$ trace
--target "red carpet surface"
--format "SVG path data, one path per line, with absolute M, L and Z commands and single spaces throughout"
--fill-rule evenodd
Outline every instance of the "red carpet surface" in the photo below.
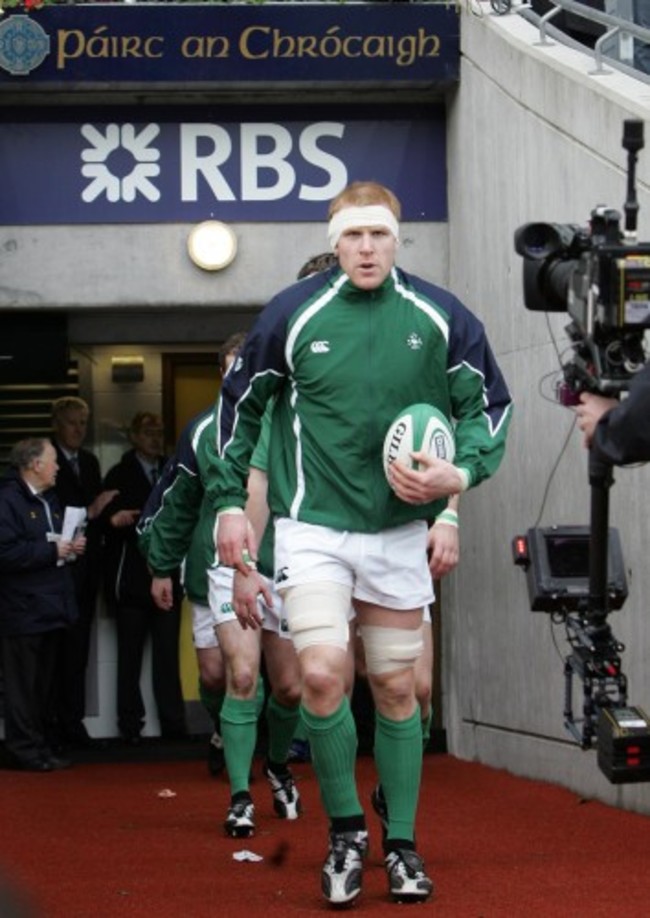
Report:
M 230 840 L 223 835 L 222 824 L 229 797 L 225 779 L 210 778 L 202 761 L 78 764 L 69 771 L 48 774 L 0 773 L 0 864 L 10 887 L 28 894 L 35 918 L 119 918 L 123 916 L 155 916 L 159 918 L 326 915 L 331 910 L 320 896 L 319 873 L 326 850 L 326 825 L 310 765 L 295 766 L 305 810 L 302 819 L 287 824 L 273 815 L 270 792 L 256 760 L 253 788 L 258 832 L 251 840 Z M 372 848 L 365 869 L 363 894 L 349 913 L 361 916 L 403 911 L 454 918 L 482 918 L 532 916 L 634 918 L 650 914 L 650 818 L 584 800 L 563 789 L 443 755 L 426 756 L 417 834 L 418 847 L 436 884 L 436 898 L 424 905 L 396 905 L 387 899 L 378 822 L 367 806 Z M 375 780 L 372 759 L 364 756 L 358 760 L 359 784 L 365 806 Z M 262 857 L 262 861 L 235 861 L 232 854 L 246 849 Z M 1 918 L 25 914 L 0 904 Z

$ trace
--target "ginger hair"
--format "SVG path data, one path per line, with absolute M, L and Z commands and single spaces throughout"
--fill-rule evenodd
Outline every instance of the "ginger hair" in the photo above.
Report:
M 328 218 L 332 217 L 335 213 L 346 207 L 355 206 L 384 205 L 390 210 L 399 222 L 401 215 L 401 206 L 399 200 L 391 190 L 377 182 L 371 181 L 356 181 L 347 186 L 331 201 L 328 211 Z

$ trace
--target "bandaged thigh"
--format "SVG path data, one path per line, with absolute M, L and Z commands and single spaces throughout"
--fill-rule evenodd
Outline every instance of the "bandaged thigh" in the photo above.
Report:
M 295 649 L 298 654 L 308 647 L 318 645 L 336 646 L 346 651 L 349 638 L 348 614 L 351 601 L 351 588 L 342 584 L 326 582 L 300 584 L 286 589 L 282 594 L 285 612 Z
M 359 628 L 363 643 L 367 669 L 369 673 L 378 675 L 403 669 L 413 666 L 423 650 L 422 626 L 414 630 L 410 630 L 391 627 L 384 627 L 373 625 L 360 625 Z

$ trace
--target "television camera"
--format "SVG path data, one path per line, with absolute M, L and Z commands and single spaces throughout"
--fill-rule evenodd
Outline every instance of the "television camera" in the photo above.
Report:
M 650 324 L 650 243 L 636 243 L 636 224 L 638 212 L 635 185 L 637 151 L 643 148 L 643 121 L 624 121 L 623 146 L 628 150 L 628 197 L 624 206 L 626 217 L 625 230 L 621 230 L 619 212 L 601 204 L 592 211 L 589 225 L 586 229 L 574 224 L 528 223 L 516 229 L 514 240 L 516 252 L 524 258 L 523 278 L 525 307 L 531 311 L 567 312 L 572 320 L 566 328 L 572 347 L 572 359 L 563 366 L 565 389 L 560 395 L 564 404 L 575 403 L 581 391 L 588 390 L 614 396 L 627 389 L 634 376 L 645 364 L 644 335 Z
M 585 750 L 597 743 L 599 767 L 613 784 L 650 780 L 650 721 L 642 709 L 628 704 L 627 679 L 622 670 L 623 644 L 616 639 L 607 620 L 610 612 L 622 606 L 628 594 L 625 569 L 618 531 L 609 527 L 609 491 L 613 483 L 612 466 L 590 449 L 591 525 L 533 528 L 513 539 L 514 562 L 526 571 L 531 610 L 549 612 L 554 622 L 564 623 L 570 650 L 564 663 L 565 687 L 564 722 L 567 731 Z M 530 311 L 567 312 L 571 320 L 566 329 L 571 345 L 571 358 L 562 365 L 563 380 L 557 395 L 563 405 L 576 405 L 583 390 L 619 398 L 646 362 L 645 335 L 650 326 L 650 243 L 636 242 L 637 202 L 635 184 L 636 158 L 643 145 L 643 121 L 625 120 L 622 145 L 628 152 L 627 197 L 625 230 L 620 229 L 621 214 L 601 204 L 594 209 L 587 229 L 574 224 L 527 223 L 516 230 L 514 238 L 515 251 L 524 258 L 523 273 L 524 303 Z M 573 681 L 576 676 L 583 685 L 582 717 L 575 717 L 573 709 Z

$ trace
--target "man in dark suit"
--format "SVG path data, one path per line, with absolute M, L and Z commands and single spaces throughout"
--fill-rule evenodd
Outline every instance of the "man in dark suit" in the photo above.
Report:
M 84 553 L 86 538 L 80 534 L 71 540 L 62 538 L 62 512 L 53 489 L 58 469 L 55 450 L 47 438 L 29 438 L 19 442 L 12 450 L 9 471 L 0 481 L 0 657 L 4 678 L 4 705 L 5 749 L 15 766 L 29 771 L 46 772 L 68 767 L 72 761 L 55 755 L 49 741 L 47 719 L 53 684 L 54 667 L 60 635 L 73 625 L 77 614 L 71 570 Z
M 58 500 L 64 511 L 66 507 L 85 507 L 87 514 L 87 547 L 85 555 L 71 565 L 79 616 L 75 625 L 61 633 L 55 678 L 54 719 L 54 734 L 61 743 L 73 746 L 89 745 L 91 741 L 83 721 L 86 713 L 86 673 L 89 655 L 91 630 L 94 618 L 101 571 L 102 534 L 99 516 L 106 505 L 115 495 L 115 491 L 102 491 L 102 478 L 98 459 L 82 445 L 86 438 L 89 415 L 89 405 L 81 398 L 65 396 L 56 400 L 52 407 L 53 442 L 59 469 L 55 485 Z
M 140 411 L 132 420 L 129 433 L 133 446 L 107 474 L 104 486 L 120 492 L 104 511 L 105 537 L 105 579 L 109 609 L 115 614 L 118 652 L 117 699 L 118 727 L 124 740 L 129 744 L 138 743 L 145 719 L 145 709 L 139 684 L 146 638 L 151 637 L 152 686 L 163 737 L 174 739 L 186 735 L 185 710 L 180 678 L 179 653 L 181 590 L 178 575 L 174 579 L 174 598 L 170 608 L 163 610 L 157 607 L 151 596 L 151 573 L 138 546 L 136 525 L 152 489 L 164 466 L 162 420 L 157 414 Z

